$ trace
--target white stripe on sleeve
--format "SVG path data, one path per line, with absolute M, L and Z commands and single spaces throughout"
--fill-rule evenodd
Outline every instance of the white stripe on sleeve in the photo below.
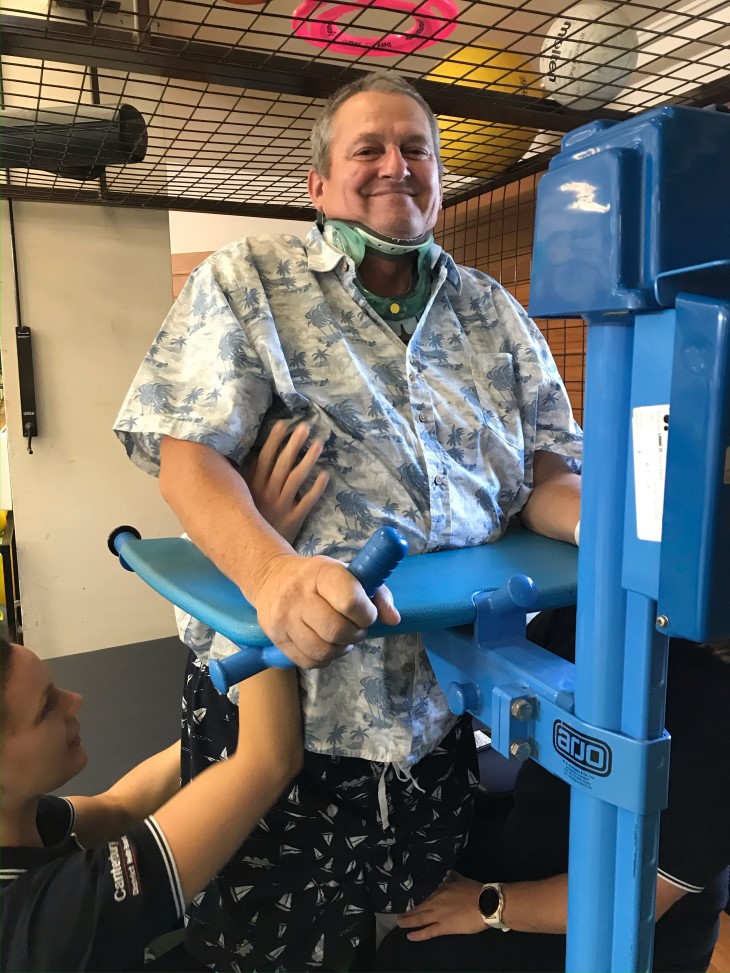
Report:
M 697 894 L 704 891 L 704 886 L 693 885 L 673 876 L 672 876 L 660 869 L 658 869 L 658 876 L 668 883 L 682 890 L 687 893 Z
M 159 847 L 166 868 L 170 885 L 177 908 L 178 918 L 182 918 L 185 911 L 185 902 L 175 860 L 164 833 L 152 815 L 144 820 Z

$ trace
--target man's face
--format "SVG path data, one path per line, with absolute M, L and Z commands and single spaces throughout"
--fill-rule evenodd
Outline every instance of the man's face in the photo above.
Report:
M 77 717 L 82 701 L 81 695 L 55 687 L 47 665 L 26 647 L 14 644 L 7 679 L 4 704 L 2 746 L 2 787 L 6 797 L 16 801 L 32 800 L 61 786 L 82 770 L 88 758 L 80 737 L 80 727 Z
M 329 178 L 310 170 L 309 192 L 315 206 L 329 218 L 357 221 L 384 235 L 401 239 L 415 238 L 432 229 L 436 222 L 442 198 L 438 161 L 427 117 L 416 101 L 407 95 L 377 92 L 363 92 L 352 97 L 341 105 L 333 119 L 331 133 Z

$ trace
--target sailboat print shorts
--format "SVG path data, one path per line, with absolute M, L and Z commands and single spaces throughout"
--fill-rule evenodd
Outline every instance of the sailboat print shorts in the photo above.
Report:
M 187 948 L 198 960 L 218 970 L 249 971 L 349 970 L 359 947 L 372 939 L 375 913 L 400 913 L 424 900 L 443 882 L 467 839 L 478 775 L 476 753 L 469 719 L 462 719 L 431 754 L 404 773 L 393 765 L 305 752 L 303 771 L 209 887 L 191 902 L 187 919 Z M 193 664 L 191 655 L 186 674 L 181 775 L 183 784 L 237 745 L 238 709 L 212 687 L 206 665 Z

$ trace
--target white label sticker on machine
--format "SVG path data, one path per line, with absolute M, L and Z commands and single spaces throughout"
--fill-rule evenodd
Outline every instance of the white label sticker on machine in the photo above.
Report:
M 637 537 L 642 540 L 660 542 L 662 535 L 662 525 L 669 416 L 669 404 L 633 408 L 632 417 L 633 449 L 637 529 Z

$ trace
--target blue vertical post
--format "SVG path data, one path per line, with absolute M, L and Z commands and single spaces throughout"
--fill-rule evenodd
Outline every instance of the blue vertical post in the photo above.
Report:
M 576 663 L 575 714 L 594 724 L 638 740 L 657 739 L 663 731 L 668 638 L 656 632 L 657 600 L 627 587 L 624 546 L 616 541 L 624 532 L 624 522 L 636 514 L 627 510 L 625 477 L 615 474 L 625 470 L 631 476 L 631 408 L 641 387 L 651 386 L 643 372 L 647 362 L 647 349 L 651 348 L 655 363 L 664 365 L 664 381 L 657 384 L 668 385 L 672 357 L 660 352 L 662 331 L 649 327 L 645 315 L 589 315 L 588 322 L 584 469 Z M 659 822 L 659 813 L 638 814 L 598 800 L 589 793 L 575 789 L 572 796 L 569 892 L 572 916 L 580 909 L 568 947 L 567 964 L 571 970 L 651 970 Z M 655 393 L 668 398 L 668 388 Z M 590 910 L 581 904 L 590 901 Z
M 652 965 L 655 900 L 660 818 L 659 812 L 637 815 L 618 807 L 616 824 L 615 889 L 610 970 L 651 970 Z M 620 731 L 636 739 L 652 739 L 661 735 L 664 724 L 668 638 L 656 632 L 656 601 L 635 592 L 627 592 L 623 698 Z
M 730 422 L 730 389 L 725 350 L 730 344 L 730 308 L 720 302 L 730 300 L 730 198 L 727 192 L 727 156 L 730 151 L 730 117 L 718 112 L 663 107 L 619 124 L 598 121 L 568 134 L 538 189 L 530 310 L 537 317 L 583 316 L 588 324 L 584 460 L 575 681 L 575 715 L 594 727 L 614 732 L 647 748 L 660 737 L 663 727 L 668 634 L 699 640 L 729 631 L 730 615 L 716 580 L 729 561 L 713 531 L 730 531 L 729 481 L 720 475 Z M 631 802 L 594 797 L 589 786 L 573 787 L 571 804 L 567 971 L 647 971 L 651 969 L 659 812 L 669 770 L 660 761 L 645 778 L 630 781 L 639 792 Z M 643 454 L 635 481 L 632 420 L 653 422 L 667 411 L 670 445 Z M 689 472 L 702 480 L 693 516 L 685 516 Z M 700 401 L 707 417 L 699 435 L 692 425 L 694 403 Z M 711 227 L 696 215 L 709 210 L 716 216 Z M 640 493 L 646 476 L 655 492 Z M 724 366 L 709 380 L 719 355 Z
M 620 730 L 626 597 L 621 583 L 623 554 L 615 539 L 624 521 L 625 483 L 615 472 L 625 468 L 628 449 L 629 399 L 633 346 L 633 315 L 593 318 L 589 321 L 586 372 L 584 468 L 582 489 L 576 650 L 575 713 L 581 718 L 608 729 Z M 568 938 L 567 969 L 593 971 L 612 969 L 612 921 L 616 892 L 614 875 L 618 809 L 583 792 L 573 791 L 571 799 L 569 878 L 569 922 L 576 927 L 576 935 Z M 581 908 L 579 925 L 575 921 L 577 903 L 593 902 L 591 909 Z M 638 969 L 633 964 L 622 969 Z

